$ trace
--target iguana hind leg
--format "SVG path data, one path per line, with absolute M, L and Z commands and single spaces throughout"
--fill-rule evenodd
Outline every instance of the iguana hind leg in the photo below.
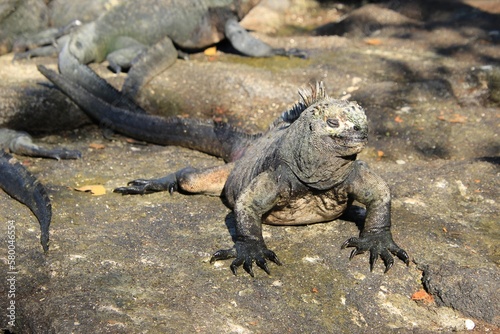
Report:
M 154 192 L 167 191 L 171 193 L 175 191 L 196 194 L 203 194 L 220 196 L 230 172 L 235 164 L 231 163 L 220 166 L 203 169 L 197 169 L 190 167 L 185 168 L 161 178 L 155 179 L 139 179 L 129 182 L 126 187 L 115 188 L 114 192 L 124 194 L 145 194 Z
M 235 49 L 245 55 L 253 57 L 269 57 L 277 55 L 282 56 L 292 56 L 302 58 L 307 58 L 307 54 L 303 51 L 296 49 L 287 50 L 279 48 L 277 49 L 254 37 L 241 26 L 236 19 L 229 19 L 225 25 L 225 35 Z
M 141 107 L 136 104 L 134 100 L 119 91 L 99 76 L 89 67 L 80 63 L 76 57 L 71 52 L 67 42 L 59 54 L 58 63 L 59 70 L 66 80 L 72 83 L 75 87 L 81 91 L 81 94 L 86 94 L 93 98 L 97 98 L 112 106 L 125 109 L 125 110 L 142 114 L 146 113 Z M 51 71 L 39 64 L 39 69 L 42 73 Z
M 122 88 L 122 92 L 130 97 L 134 98 L 142 87 L 150 81 L 154 77 L 166 69 L 174 64 L 178 56 L 178 52 L 170 39 L 166 37 L 148 49 L 134 60 Z

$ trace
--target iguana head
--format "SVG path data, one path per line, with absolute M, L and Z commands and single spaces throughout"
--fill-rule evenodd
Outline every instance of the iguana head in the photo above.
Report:
M 282 131 L 283 137 L 280 142 L 280 160 L 286 163 L 301 181 L 317 189 L 328 189 L 344 180 L 350 172 L 356 156 L 366 145 L 368 129 L 366 116 L 363 110 L 357 103 L 334 99 L 328 96 L 322 83 L 318 83 L 310 90 L 299 90 L 301 100 L 285 113 L 274 123 L 275 131 Z
M 104 52 L 99 52 L 99 45 L 96 44 L 94 37 L 98 35 L 95 30 L 95 24 L 92 22 L 82 26 L 80 29 L 75 31 L 71 34 L 68 46 L 71 54 L 73 56 L 77 59 L 79 63 L 86 64 L 95 61 L 99 62 L 104 60 L 102 54 L 100 57 L 99 54 Z
M 331 153 L 337 156 L 349 156 L 359 153 L 366 145 L 368 132 L 367 119 L 363 109 L 355 102 L 351 102 L 330 98 L 326 98 L 313 104 L 303 113 L 302 117 L 307 118 L 309 123 L 310 135 L 315 143 L 323 148 L 325 154 Z
M 338 156 L 347 156 L 359 153 L 363 149 L 367 142 L 368 127 L 367 120 L 364 110 L 355 102 L 334 99 L 328 96 L 322 82 L 319 82 L 309 90 L 300 90 L 299 93 L 301 99 L 294 107 L 282 114 L 275 124 L 287 123 L 291 124 L 296 122 L 301 123 L 300 127 L 303 132 L 301 135 L 303 139 L 308 138 L 308 145 L 313 145 L 320 148 L 325 154 L 329 152 Z

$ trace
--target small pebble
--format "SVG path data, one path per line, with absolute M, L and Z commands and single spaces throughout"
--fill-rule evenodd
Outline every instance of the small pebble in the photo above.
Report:
M 475 327 L 475 323 L 470 319 L 466 319 L 465 322 L 465 326 L 467 330 L 473 330 Z

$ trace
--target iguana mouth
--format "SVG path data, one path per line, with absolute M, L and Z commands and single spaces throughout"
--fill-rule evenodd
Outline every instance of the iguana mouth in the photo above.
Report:
M 360 143 L 367 142 L 368 138 L 366 134 L 352 135 L 354 134 L 342 134 L 330 137 L 334 140 L 341 140 L 343 141 L 345 146 L 351 146 L 348 144 L 356 144 L 356 145 Z

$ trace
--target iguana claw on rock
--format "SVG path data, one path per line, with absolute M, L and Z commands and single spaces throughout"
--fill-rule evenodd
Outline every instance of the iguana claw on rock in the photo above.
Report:
M 359 237 L 347 240 L 341 247 L 355 247 L 351 257 L 366 251 L 370 251 L 370 265 L 373 269 L 377 257 L 382 257 L 387 271 L 393 264 L 392 253 L 408 264 L 409 258 L 406 252 L 394 243 L 390 230 L 391 223 L 390 214 L 391 197 L 388 185 L 363 162 L 356 160 L 356 155 L 366 146 L 368 133 L 366 116 L 363 110 L 357 103 L 334 99 L 328 96 L 322 83 L 318 84 L 309 91 L 300 91 L 301 100 L 275 121 L 268 131 L 258 135 L 248 135 L 224 123 L 207 123 L 189 119 L 172 118 L 168 119 L 128 111 L 111 105 L 87 92 L 64 76 L 40 65 L 39 70 L 84 110 L 94 120 L 112 125 L 113 130 L 134 138 L 164 145 L 180 145 L 224 158 L 228 163 L 222 166 L 203 169 L 183 169 L 159 179 L 132 181 L 128 186 L 114 189 L 121 194 L 142 194 L 154 191 L 176 191 L 220 195 L 225 197 L 228 205 L 235 213 L 236 226 L 235 245 L 233 249 L 216 251 L 211 261 L 235 258 L 230 267 L 234 274 L 240 265 L 251 275 L 253 262 L 269 274 L 267 260 L 277 264 L 281 263 L 275 253 L 267 248 L 262 235 L 262 223 L 277 225 L 299 225 L 331 221 L 339 217 L 355 200 L 366 206 L 366 218 Z

